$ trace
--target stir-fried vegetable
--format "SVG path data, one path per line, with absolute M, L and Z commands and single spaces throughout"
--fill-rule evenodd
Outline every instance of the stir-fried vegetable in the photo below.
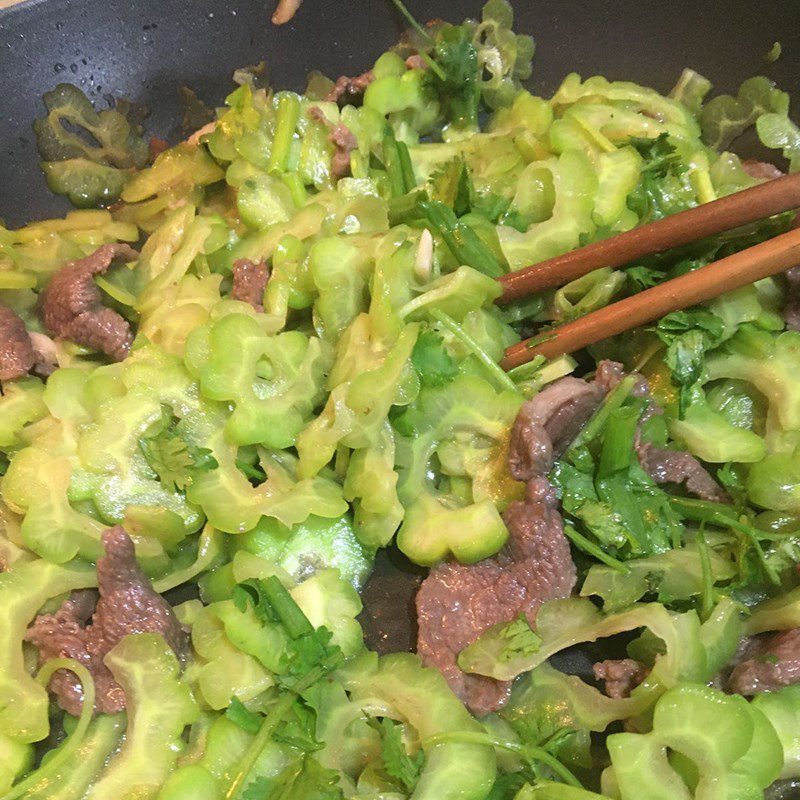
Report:
M 140 113 L 126 102 L 100 112 L 78 88 L 63 83 L 43 96 L 46 114 L 33 124 L 47 184 L 83 210 L 0 233 L 0 301 L 37 356 L 3 384 L 0 398 L 0 799 L 397 800 L 593 800 L 757 798 L 778 778 L 799 778 L 800 578 L 800 296 L 794 274 L 759 282 L 569 357 L 503 371 L 498 364 L 509 345 L 773 236 L 793 223 L 790 213 L 613 270 L 605 267 L 561 287 L 499 309 L 499 276 L 775 177 L 775 166 L 744 162 L 729 148 L 749 128 L 794 170 L 800 167 L 800 133 L 789 115 L 789 97 L 762 75 L 746 80 L 735 95 L 714 95 L 710 82 L 688 68 L 668 96 L 631 82 L 569 74 L 549 99 L 526 90 L 535 43 L 515 31 L 507 0 L 488 0 L 478 21 L 421 25 L 396 1 L 413 30 L 361 75 L 334 81 L 312 74 L 306 93 L 266 89 L 246 70 L 210 124 L 174 147 L 147 147 Z M 378 550 L 390 546 L 429 572 L 419 596 L 420 654 L 368 652 L 360 622 L 377 610 L 360 599 Z M 593 684 L 559 670 L 549 658 L 574 647 L 605 655 Z M 118 558 L 104 530 L 122 525 L 142 572 Z M 120 361 L 108 362 L 105 336 L 126 341 Z M 408 598 L 396 597 L 379 614 L 404 617 Z M 173 609 L 155 593 L 177 590 L 185 602 Z M 280 3 L 275 22 L 287 21 L 301 3 Z M 95 262 L 100 246 L 126 261 Z M 111 695 L 125 712 L 101 713 Z M 0 368 L 9 351 L 0 325 Z

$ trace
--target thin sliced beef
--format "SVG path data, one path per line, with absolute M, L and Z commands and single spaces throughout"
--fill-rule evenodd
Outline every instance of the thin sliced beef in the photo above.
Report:
M 86 667 L 94 677 L 96 692 L 96 710 L 103 713 L 114 713 L 125 708 L 125 695 L 104 663 L 104 656 L 125 636 L 132 633 L 153 632 L 161 634 L 182 660 L 188 651 L 188 639 L 170 606 L 153 588 L 149 580 L 141 571 L 136 561 L 133 542 L 119 525 L 104 532 L 102 539 L 105 553 L 97 562 L 99 597 L 92 615 L 91 593 L 76 593 L 54 614 L 40 615 L 27 632 L 26 639 L 39 648 L 40 662 L 62 657 L 73 658 Z M 79 714 L 83 703 L 81 684 L 73 673 L 59 669 L 50 681 L 50 689 L 56 696 L 61 707 L 73 715 Z
M 434 567 L 421 586 L 416 599 L 419 626 L 418 653 L 426 664 L 438 668 L 457 695 L 477 714 L 486 714 L 502 706 L 508 699 L 510 684 L 481 676 L 464 674 L 457 665 L 458 654 L 492 625 L 509 621 L 522 612 L 533 626 L 539 606 L 546 600 L 569 597 L 576 580 L 575 569 L 556 504 L 555 493 L 544 478 L 531 481 L 528 500 L 512 503 L 503 516 L 511 538 L 496 556 L 473 565 L 446 562 Z
M 545 477 L 552 467 L 554 454 L 565 449 L 601 401 L 604 390 L 579 379 L 564 378 L 545 389 L 522 407 L 512 428 L 509 456 L 509 468 L 513 476 L 528 483 L 526 500 L 512 503 L 502 516 L 510 534 L 507 543 L 496 556 L 471 565 L 448 562 L 434 567 L 422 584 L 416 598 L 419 629 L 417 650 L 425 663 L 440 670 L 453 690 L 475 714 L 486 714 L 502 706 L 508 699 L 510 684 L 462 672 L 457 663 L 458 654 L 494 624 L 508 622 L 523 612 L 531 625 L 535 624 L 536 613 L 543 602 L 569 596 L 577 579 L 554 490 Z
M 525 481 L 548 474 L 555 460 L 564 451 L 599 405 L 606 391 L 600 385 L 571 377 L 566 377 L 555 382 L 522 406 L 511 430 L 509 454 L 509 470 L 515 479 Z
M 336 178 L 340 178 L 350 173 L 350 153 L 358 147 L 357 139 L 351 131 L 344 125 L 340 123 L 335 125 L 329 121 L 322 110 L 318 106 L 313 106 L 307 111 L 309 118 L 322 123 L 329 129 L 329 141 L 334 145 L 335 150 L 331 160 L 331 174 Z
M 748 646 L 741 661 L 734 667 L 728 680 L 728 690 L 748 697 L 762 692 L 777 690 L 782 687 L 800 682 L 800 627 L 778 633 L 756 638 Z
M 594 664 L 593 671 L 596 679 L 604 681 L 607 696 L 613 698 L 625 698 L 630 696 L 631 691 L 644 681 L 649 671 L 646 666 L 633 659 L 627 658 L 616 660 L 607 660 Z
M 742 166 L 745 172 L 751 177 L 755 179 L 764 181 L 776 179 L 784 176 L 784 174 L 780 169 L 770 162 L 764 162 L 753 159 L 747 159 L 742 162 Z
M 370 70 L 359 75 L 353 78 L 346 76 L 340 76 L 329 93 L 322 100 L 332 102 L 337 102 L 344 97 L 346 103 L 352 104 L 352 101 L 360 97 L 364 92 L 369 84 L 375 80 L 374 73 Z
M 231 295 L 233 299 L 248 303 L 258 311 L 263 311 L 263 297 L 270 275 L 269 268 L 265 261 L 255 262 L 248 259 L 239 259 L 233 263 L 233 282 Z
M 637 445 L 637 453 L 641 466 L 657 484 L 671 483 L 676 484 L 683 484 L 688 492 L 702 499 L 723 503 L 729 503 L 730 499 L 727 494 L 694 456 L 687 452 L 655 447 L 646 443 Z
M 14 380 L 25 375 L 33 368 L 36 361 L 36 355 L 29 335 L 22 319 L 10 308 L 0 303 L 0 381 L 7 381 Z
M 45 326 L 51 334 L 100 351 L 117 361 L 124 359 L 128 353 L 133 339 L 129 323 L 114 311 L 102 305 L 100 291 L 93 280 L 93 276 L 105 272 L 115 259 L 129 262 L 138 258 L 138 253 L 126 243 L 103 244 L 92 254 L 83 259 L 66 264 L 54 275 L 43 295 L 42 303 L 43 319 Z
M 418 53 L 408 56 L 405 60 L 405 64 L 408 69 L 420 69 L 424 70 L 428 69 L 428 64 L 422 56 Z

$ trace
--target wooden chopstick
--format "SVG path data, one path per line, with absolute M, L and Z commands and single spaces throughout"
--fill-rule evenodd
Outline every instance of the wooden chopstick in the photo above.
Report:
M 503 294 L 497 302 L 503 304 L 548 288 L 559 287 L 600 267 L 618 267 L 648 255 L 654 254 L 754 222 L 776 214 L 800 207 L 800 172 L 767 182 L 659 220 L 498 278 L 503 287 Z
M 507 370 L 527 362 L 540 355 L 550 358 L 576 351 L 601 340 L 653 321 L 671 312 L 690 307 L 800 264 L 800 228 L 788 232 L 598 310 L 531 339 L 521 342 L 506 349 L 501 366 Z

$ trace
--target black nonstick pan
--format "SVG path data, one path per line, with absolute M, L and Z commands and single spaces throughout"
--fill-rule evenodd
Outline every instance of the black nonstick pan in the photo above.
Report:
M 209 105 L 220 103 L 230 88 L 233 69 L 266 60 L 272 85 L 302 90 L 308 72 L 315 68 L 330 76 L 360 73 L 397 38 L 403 24 L 388 0 L 307 0 L 293 21 L 280 29 L 270 24 L 273 0 L 31 0 L 0 12 L 0 220 L 11 226 L 65 212 L 64 202 L 48 193 L 38 167 L 31 122 L 41 111 L 41 94 L 63 80 L 77 84 L 102 106 L 112 96 L 125 97 L 149 109 L 148 133 L 175 141 L 183 111 L 177 88 L 188 85 Z M 538 44 L 531 89 L 549 95 L 569 71 L 635 80 L 667 92 L 686 65 L 709 77 L 717 90 L 733 91 L 744 78 L 763 73 L 794 94 L 800 74 L 800 0 L 757 2 L 733 0 L 515 0 L 516 29 L 534 35 Z M 380 553 L 372 579 L 365 590 L 363 622 L 370 646 L 381 651 L 414 649 L 413 596 L 422 574 L 393 550 Z M 481 0 L 407 0 L 410 11 L 421 20 L 439 17 L 456 21 L 480 14 Z M 777 61 L 769 64 L 764 56 L 778 40 L 783 52 Z M 578 658 L 573 654 L 569 668 L 580 672 L 591 653 Z M 748 143 L 737 148 L 747 156 Z

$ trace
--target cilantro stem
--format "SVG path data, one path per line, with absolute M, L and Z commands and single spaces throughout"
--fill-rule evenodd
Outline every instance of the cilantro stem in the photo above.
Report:
M 429 313 L 432 317 L 464 344 L 479 360 L 497 383 L 504 389 L 510 390 L 516 394 L 520 394 L 519 388 L 507 374 L 478 344 L 466 331 L 447 314 L 437 309 L 430 309 Z
M 274 574 L 263 580 L 264 592 L 276 614 L 292 639 L 297 639 L 305 635 L 313 634 L 315 629 L 293 599 L 288 591 Z
M 564 525 L 564 535 L 574 543 L 577 547 L 613 569 L 624 574 L 628 574 L 630 570 L 628 566 L 622 562 L 614 558 L 581 534 L 572 525 Z
M 711 616 L 714 605 L 714 580 L 710 560 L 708 545 L 706 541 L 703 522 L 701 526 L 697 539 L 697 543 L 701 568 L 702 582 L 701 605 L 700 613 L 702 622 L 706 620 Z
M 469 225 L 458 219 L 452 208 L 440 201 L 430 200 L 419 202 L 418 209 L 427 222 L 441 237 L 458 262 L 471 267 L 488 276 L 496 278 L 504 274 L 503 266 L 497 257 Z
M 420 34 L 425 41 L 432 42 L 432 38 L 428 32 L 424 29 L 407 8 L 401 0 L 391 0 L 402 16 L 408 21 L 412 28 Z M 425 60 L 429 67 L 437 76 L 440 80 L 444 81 L 446 77 L 440 66 L 424 51 L 420 50 L 419 55 Z
M 383 137 L 382 146 L 382 150 L 383 160 L 391 191 L 392 197 L 399 197 L 405 195 L 405 186 L 402 173 L 396 141 L 393 135 L 389 134 Z
M 634 375 L 627 375 L 606 397 L 603 403 L 590 419 L 574 440 L 567 454 L 567 458 L 571 460 L 574 452 L 580 447 L 597 437 L 608 421 L 612 413 L 621 407 L 632 391 L 638 378 Z
M 236 796 L 264 748 L 280 723 L 289 712 L 296 699 L 294 693 L 287 693 L 280 698 L 267 715 L 239 763 L 239 768 L 232 781 L 225 795 L 226 800 L 233 800 Z
M 436 734 L 422 742 L 423 751 L 432 745 L 451 743 L 467 743 L 482 744 L 515 753 L 528 761 L 536 761 L 546 765 L 560 778 L 562 782 L 576 788 L 584 788 L 579 780 L 554 756 L 542 747 L 500 739 L 485 733 L 466 731 L 459 731 Z
M 401 170 L 406 192 L 410 192 L 416 187 L 417 183 L 408 147 L 405 142 L 397 141 L 396 144 Z
M 293 687 L 280 697 L 265 718 L 255 736 L 239 762 L 239 767 L 225 794 L 226 800 L 233 800 L 242 787 L 243 783 L 252 770 L 261 753 L 277 728 L 289 712 L 300 694 L 319 680 L 326 674 L 327 670 L 318 666 L 306 675 Z
M 772 538 L 762 532 L 726 513 L 725 507 L 717 503 L 689 498 L 669 496 L 669 501 L 679 514 L 688 519 L 695 521 L 733 530 L 745 535 L 750 541 L 768 578 L 773 585 L 780 585 L 780 578 L 775 569 L 769 563 L 760 542 L 761 538 Z

